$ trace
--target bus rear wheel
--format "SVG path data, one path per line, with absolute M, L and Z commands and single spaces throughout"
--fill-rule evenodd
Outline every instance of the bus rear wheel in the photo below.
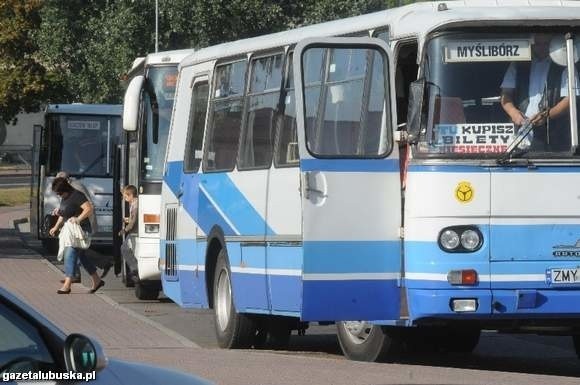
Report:
M 250 348 L 254 343 L 256 332 L 255 322 L 248 316 L 237 312 L 233 301 L 231 279 L 231 272 L 229 266 L 226 250 L 222 249 L 218 256 L 214 278 L 214 287 L 213 289 L 214 299 L 213 303 L 215 316 L 215 326 L 218 345 L 223 348 L 233 349 L 238 348 Z
M 140 300 L 157 300 L 160 291 L 159 286 L 156 282 L 151 283 L 146 281 L 140 282 L 135 285 L 135 293 L 136 297 Z
M 345 356 L 351 360 L 372 362 L 381 361 L 392 361 L 398 356 L 401 350 L 401 345 L 400 341 L 396 336 L 380 326 L 369 323 L 365 321 L 342 321 L 337 323 L 338 339 L 342 350 Z

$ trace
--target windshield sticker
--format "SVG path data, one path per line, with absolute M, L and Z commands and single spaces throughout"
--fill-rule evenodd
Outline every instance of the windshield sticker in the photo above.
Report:
M 470 183 L 466 181 L 460 181 L 455 189 L 455 196 L 457 200 L 461 203 L 468 203 L 473 200 L 474 195 L 474 191 Z
M 448 42 L 445 48 L 445 63 L 466 62 L 526 61 L 531 61 L 531 45 L 529 40 L 521 39 L 523 40 L 513 40 L 473 41 L 456 41 Z
M 80 121 L 71 120 L 67 121 L 67 129 L 86 130 L 100 130 L 100 122 L 98 121 Z
M 505 152 L 508 146 L 514 140 L 514 125 L 510 123 L 494 123 L 472 124 L 467 123 L 463 124 L 441 124 L 435 126 L 435 141 L 434 145 L 443 153 L 501 153 Z

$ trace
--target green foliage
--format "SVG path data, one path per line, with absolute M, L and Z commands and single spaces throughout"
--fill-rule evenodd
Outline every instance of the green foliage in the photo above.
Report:
M 32 35 L 39 28 L 41 19 L 39 13 L 41 6 L 40 0 L 0 0 L 0 119 L 7 123 L 12 122 L 17 114 L 22 111 L 31 112 L 39 109 L 43 101 L 48 99 L 51 93 L 56 92 L 53 86 L 55 78 L 36 57 L 37 47 Z
M 155 0 L 0 0 L 0 118 L 8 120 L 20 110 L 32 111 L 48 100 L 55 103 L 77 102 L 94 103 L 121 103 L 123 91 L 120 80 L 129 69 L 134 59 L 155 51 Z M 306 0 L 299 2 L 288 0 L 159 0 L 159 51 L 207 46 L 349 16 L 353 16 L 412 2 L 414 0 Z

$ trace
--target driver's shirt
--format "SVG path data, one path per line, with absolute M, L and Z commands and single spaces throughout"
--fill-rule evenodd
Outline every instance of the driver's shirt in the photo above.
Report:
M 539 112 L 539 105 L 541 101 L 543 92 L 546 84 L 550 67 L 550 64 L 557 65 L 551 62 L 550 56 L 541 60 L 536 59 L 532 60 L 530 71 L 529 88 L 528 87 L 529 102 L 525 114 L 526 117 L 530 118 Z M 516 64 L 512 62 L 505 73 L 501 87 L 503 89 L 516 89 Z M 566 66 L 564 69 L 561 77 L 560 96 L 564 97 L 568 96 L 568 90 L 567 85 L 568 79 Z M 578 77 L 576 73 L 576 83 L 578 86 Z
M 547 79 L 551 61 L 552 60 L 548 57 L 541 60 L 534 59 L 531 64 L 530 71 L 530 75 L 528 92 L 529 102 L 525 114 L 526 117 L 530 118 L 539 112 L 539 106 Z M 505 73 L 503 81 L 501 85 L 502 89 L 516 89 L 516 65 L 512 62 Z

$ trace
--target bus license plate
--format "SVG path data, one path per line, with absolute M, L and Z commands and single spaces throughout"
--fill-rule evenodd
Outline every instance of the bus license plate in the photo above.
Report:
M 546 278 L 548 283 L 553 285 L 566 284 L 575 284 L 580 283 L 580 268 L 555 268 L 546 270 Z

